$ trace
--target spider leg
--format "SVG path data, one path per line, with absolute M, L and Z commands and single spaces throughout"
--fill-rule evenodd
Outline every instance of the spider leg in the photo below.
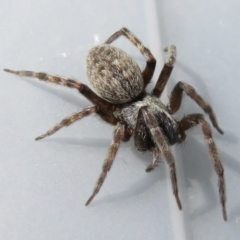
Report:
M 170 147 L 162 132 L 158 125 L 158 123 L 154 115 L 151 111 L 144 107 L 140 109 L 141 113 L 148 128 L 155 144 L 157 148 L 158 148 L 169 167 L 170 171 L 171 183 L 174 196 L 175 196 L 178 207 L 181 211 L 182 207 L 181 202 L 179 198 L 178 192 L 177 179 L 176 173 L 175 160 Z
M 149 165 L 147 166 L 146 171 L 147 172 L 153 171 L 159 164 L 161 159 L 161 155 L 158 149 L 154 148 L 150 150 L 152 152 L 153 156 L 153 162 Z
M 51 135 L 52 135 L 59 130 L 65 126 L 67 127 L 68 126 L 77 121 L 82 119 L 84 117 L 88 116 L 93 113 L 97 112 L 97 107 L 95 106 L 89 106 L 91 107 L 87 107 L 80 111 L 72 114 L 69 116 L 65 118 L 59 123 L 57 124 L 52 128 L 46 132 L 46 133 L 39 136 L 34 140 L 39 140 Z
M 140 40 L 129 30 L 127 28 L 123 28 L 111 35 L 105 43 L 108 44 L 112 43 L 115 40 L 119 37 L 123 35 L 124 36 L 135 46 L 136 46 L 143 56 L 147 61 L 147 64 L 142 74 L 143 74 L 144 83 L 145 87 L 150 81 L 153 75 L 155 68 L 156 64 L 156 60 L 148 48 L 144 46 Z
M 218 153 L 217 148 L 212 136 L 212 132 L 210 126 L 206 120 L 205 121 L 204 115 L 200 114 L 192 114 L 184 117 L 179 123 L 179 127 L 181 131 L 185 131 L 190 128 L 197 125 L 198 124 L 200 124 L 206 143 L 208 147 L 211 158 L 212 158 L 215 170 L 218 176 L 218 181 L 220 200 L 222 208 L 223 217 L 225 221 L 227 220 L 226 203 L 226 193 L 224 175 L 224 170 Z
M 179 81 L 174 88 L 171 93 L 169 106 L 169 110 L 170 114 L 172 114 L 176 112 L 180 107 L 182 99 L 183 91 L 191 98 L 203 109 L 206 114 L 208 114 L 211 121 L 213 125 L 218 131 L 218 132 L 222 134 L 224 133 L 222 129 L 218 126 L 218 123 L 214 112 L 211 106 L 198 94 L 194 88 L 186 83 Z
M 36 78 L 40 80 L 60 85 L 65 86 L 76 89 L 90 101 L 94 104 L 99 107 L 100 111 L 98 113 L 104 120 L 112 124 L 116 124 L 117 123 L 117 119 L 110 112 L 114 111 L 115 107 L 117 106 L 113 104 L 109 102 L 108 102 L 100 97 L 95 93 L 86 85 L 82 83 L 70 78 L 66 78 L 54 75 L 52 75 L 42 72 L 24 71 L 26 70 L 18 71 L 17 71 L 9 69 L 4 69 L 4 71 L 15 74 L 21 76 Z
M 92 194 L 85 204 L 86 206 L 90 204 L 90 203 L 99 191 L 101 188 L 103 184 L 108 172 L 110 169 L 112 165 L 118 150 L 120 145 L 121 140 L 124 138 L 125 129 L 125 125 L 118 123 L 114 130 L 113 139 L 109 149 L 108 152 L 107 156 L 104 162 L 102 167 L 102 171 L 97 181 L 94 189 Z
M 169 78 L 173 69 L 175 61 L 176 61 L 176 47 L 173 45 L 167 46 L 169 47 L 164 48 L 164 51 L 168 52 L 168 56 L 165 61 L 165 63 L 154 88 L 152 91 L 152 95 L 156 97 L 160 97 L 162 93 L 163 92 Z

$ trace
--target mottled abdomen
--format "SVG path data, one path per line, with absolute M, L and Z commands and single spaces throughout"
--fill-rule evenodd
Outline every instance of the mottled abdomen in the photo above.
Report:
M 90 82 L 93 87 L 100 96 L 110 102 L 115 103 L 125 103 L 130 101 L 139 95 L 142 91 L 144 87 L 144 83 L 141 71 L 139 67 L 135 61 L 128 55 L 120 49 L 110 45 L 102 44 L 91 48 L 87 57 L 87 74 Z

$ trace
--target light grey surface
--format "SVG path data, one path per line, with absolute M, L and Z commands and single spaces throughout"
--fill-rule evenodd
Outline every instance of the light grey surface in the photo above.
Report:
M 225 131 L 223 137 L 213 129 L 215 139 L 226 171 L 228 222 L 223 221 L 218 197 L 217 180 L 199 128 L 189 131 L 188 138 L 184 145 L 176 147 L 175 155 L 177 160 L 180 185 L 180 195 L 183 202 L 183 211 L 179 214 L 172 196 L 167 173 L 163 163 L 151 174 L 145 173 L 145 166 L 151 159 L 150 154 L 140 154 L 135 151 L 133 142 L 123 144 L 117 156 L 116 160 L 102 189 L 89 207 L 83 206 L 91 192 L 99 173 L 111 139 L 113 127 L 104 123 L 97 117 L 91 116 L 59 132 L 51 138 L 35 143 L 34 138 L 43 133 L 63 118 L 89 104 L 89 102 L 73 90 L 40 82 L 34 79 L 20 78 L 1 71 L 0 106 L 1 110 L 0 127 L 0 233 L 1 239 L 162 239 L 238 239 L 240 235 L 240 195 L 239 184 L 240 180 L 239 139 L 239 81 L 240 71 L 238 67 L 240 44 L 239 1 L 210 1 L 193 2 L 188 0 L 167 2 L 163 1 L 50 1 L 11 0 L 1 4 L 0 17 L 1 24 L 0 29 L 0 68 L 8 68 L 41 71 L 73 77 L 84 83 L 88 83 L 85 72 L 85 59 L 88 49 L 99 41 L 102 42 L 114 32 L 124 26 L 133 31 L 153 52 L 159 63 L 153 81 L 154 83 L 161 68 L 162 55 L 160 48 L 173 42 L 178 48 L 177 63 L 167 88 L 166 97 L 178 80 L 183 80 L 194 86 L 214 108 L 220 124 Z M 136 58 L 141 67 L 145 66 L 144 60 L 135 48 L 123 38 L 114 43 Z M 185 96 L 182 109 L 177 115 L 180 119 L 185 114 L 202 111 Z

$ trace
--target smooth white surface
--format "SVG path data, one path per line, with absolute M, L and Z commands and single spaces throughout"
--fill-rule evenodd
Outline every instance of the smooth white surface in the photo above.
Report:
M 240 48 L 239 37 L 240 20 L 238 10 L 240 5 L 238 1 L 210 1 L 193 2 L 188 0 L 178 1 L 106 1 L 47 1 L 13 0 L 2 3 L 0 11 L 1 28 L 0 35 L 0 68 L 22 69 L 48 72 L 73 77 L 84 83 L 88 83 L 85 72 L 85 59 L 88 49 L 93 45 L 106 39 L 114 32 L 124 26 L 133 31 L 153 53 L 158 60 L 158 65 L 152 82 L 148 88 L 152 89 L 163 63 L 161 48 L 173 42 L 178 48 L 177 62 L 163 98 L 165 103 L 172 88 L 179 80 L 183 80 L 194 86 L 214 108 L 220 124 L 225 131 L 223 137 L 213 129 L 215 139 L 225 168 L 228 199 L 228 223 L 223 222 L 218 195 L 216 176 L 199 128 L 189 131 L 188 138 L 185 144 L 176 147 L 175 153 L 177 162 L 180 193 L 183 204 L 183 211 L 179 214 L 170 188 L 168 176 L 163 163 L 153 173 L 145 174 L 145 166 L 151 159 L 151 154 L 137 154 L 132 141 L 122 144 L 116 160 L 102 189 L 89 207 L 83 206 L 91 192 L 99 173 L 108 147 L 111 141 L 113 127 L 106 124 L 97 117 L 91 116 L 57 133 L 53 137 L 35 143 L 34 138 L 43 133 L 63 118 L 89 104 L 85 99 L 74 90 L 39 82 L 35 79 L 21 78 L 1 71 L 0 105 L 1 109 L 0 127 L 0 239 L 152 239 L 238 239 L 240 235 L 240 194 L 239 185 L 240 181 L 239 138 L 239 82 L 240 70 L 238 66 Z M 145 61 L 135 48 L 122 37 L 113 44 L 122 48 L 137 60 L 141 67 L 145 67 Z M 181 111 L 176 115 L 180 118 L 185 114 L 202 111 L 185 96 Z

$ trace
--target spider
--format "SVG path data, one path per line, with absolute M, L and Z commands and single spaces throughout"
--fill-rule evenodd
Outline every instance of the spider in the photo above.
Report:
M 224 176 L 224 170 L 213 138 L 211 129 L 203 114 L 196 113 L 188 115 L 179 120 L 171 116 L 180 108 L 182 97 L 184 92 L 202 108 L 209 117 L 214 127 L 222 134 L 224 133 L 219 126 L 212 107 L 199 95 L 193 87 L 182 81 L 178 82 L 173 89 L 170 96 L 170 101 L 168 105 L 163 104 L 159 99 L 164 89 L 173 69 L 176 58 L 176 48 L 173 44 L 164 49 L 168 54 L 165 63 L 157 81 L 151 93 L 146 92 L 146 87 L 150 81 L 154 72 L 156 64 L 156 60 L 151 52 L 131 31 L 126 28 L 122 28 L 109 37 L 105 43 L 95 46 L 90 49 L 86 60 L 87 64 L 87 74 L 90 82 L 97 94 L 86 85 L 71 78 L 66 78 L 55 75 L 50 75 L 43 72 L 23 71 L 18 71 L 7 69 L 3 70 L 7 72 L 22 76 L 37 78 L 41 80 L 77 89 L 83 95 L 93 104 L 67 117 L 44 134 L 34 140 L 39 140 L 51 135 L 62 128 L 94 113 L 98 114 L 103 120 L 110 124 L 115 125 L 112 141 L 102 167 L 102 170 L 91 195 L 85 205 L 89 205 L 101 188 L 109 170 L 110 170 L 118 150 L 121 142 L 128 141 L 133 135 L 136 149 L 141 152 L 150 151 L 153 155 L 153 162 L 146 168 L 146 172 L 150 172 L 158 166 L 161 157 L 164 159 L 169 168 L 172 188 L 179 210 L 183 208 L 179 197 L 175 161 L 174 157 L 171 150 L 172 145 L 183 142 L 186 137 L 185 131 L 199 124 L 201 128 L 218 177 L 220 201 L 222 209 L 223 219 L 227 221 L 226 202 L 226 196 Z M 141 71 L 135 60 L 122 50 L 109 44 L 121 36 L 126 37 L 140 52 L 146 60 L 146 65 L 145 70 Z

